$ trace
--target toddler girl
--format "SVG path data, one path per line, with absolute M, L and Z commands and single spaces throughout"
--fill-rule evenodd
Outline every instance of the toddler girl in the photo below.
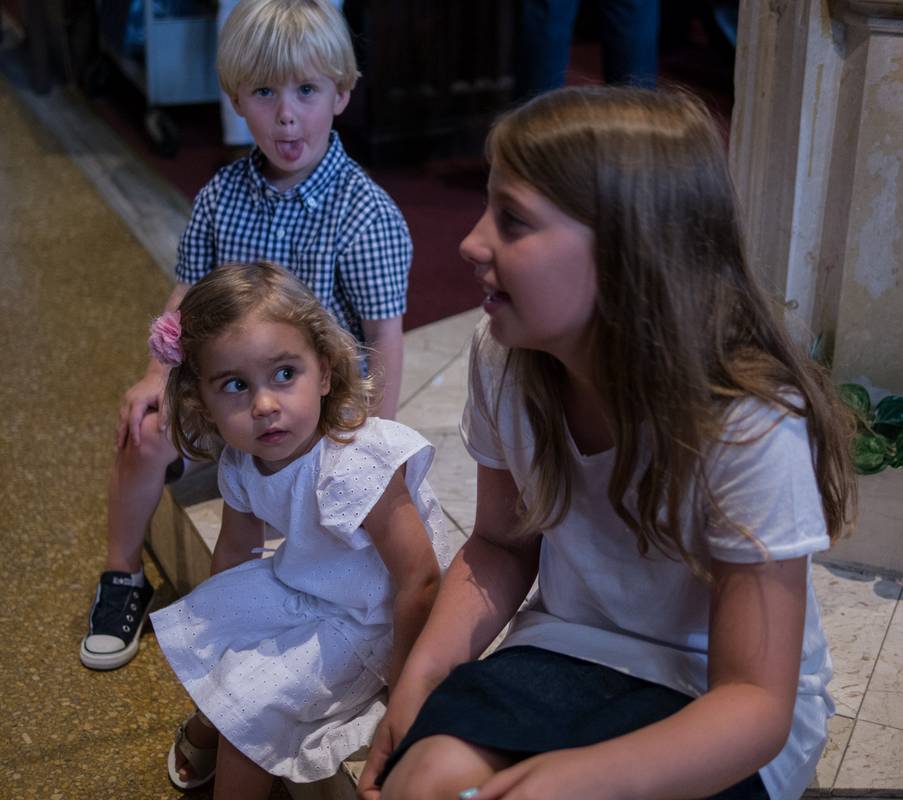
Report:
M 343 759 L 368 742 L 383 710 L 382 687 L 392 685 L 433 601 L 441 571 L 451 559 L 441 510 L 425 478 L 434 450 L 418 433 L 398 423 L 366 417 L 368 381 L 360 376 L 357 344 L 296 278 L 269 263 L 220 266 L 190 289 L 175 312 L 155 320 L 150 341 L 152 352 L 172 369 L 166 386 L 174 440 L 179 450 L 191 458 L 209 456 L 208 440 L 217 435 L 226 443 L 219 462 L 219 484 L 224 500 L 222 528 L 213 556 L 213 576 L 181 600 L 151 616 L 160 646 L 199 710 L 180 729 L 169 756 L 169 776 L 180 789 L 196 787 L 218 773 L 215 797 L 267 797 L 274 774 L 298 781 L 313 781 L 333 774 Z M 262 546 L 265 524 L 286 538 L 272 559 L 251 559 Z
M 486 296 L 486 317 L 474 337 L 468 399 L 461 427 L 465 445 L 478 463 L 477 517 L 473 534 L 452 563 L 426 625 L 410 654 L 375 739 L 361 784 L 362 797 L 593 800 L 608 798 L 800 798 L 814 774 L 833 706 L 826 687 L 832 671 L 811 582 L 810 557 L 842 532 L 852 508 L 854 485 L 848 460 L 849 421 L 836 400 L 827 375 L 796 349 L 744 260 L 732 190 L 719 133 L 700 102 L 680 93 L 582 87 L 549 93 L 501 118 L 489 136 L 488 206 L 461 248 Z M 512 617 L 512 628 L 494 655 L 472 663 Z M 517 611 L 538 574 L 538 593 Z

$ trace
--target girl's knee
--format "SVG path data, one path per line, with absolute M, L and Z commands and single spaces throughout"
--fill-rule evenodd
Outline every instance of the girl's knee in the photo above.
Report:
M 483 750 L 453 737 L 445 736 L 434 736 L 418 741 L 408 750 L 387 778 L 381 793 L 381 800 L 455 800 L 461 791 L 484 782 L 498 769 L 505 765 L 492 763 L 493 757 Z

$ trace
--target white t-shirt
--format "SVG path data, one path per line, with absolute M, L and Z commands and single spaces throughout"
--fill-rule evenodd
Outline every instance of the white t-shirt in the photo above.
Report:
M 709 589 L 683 562 L 668 559 L 652 547 L 646 558 L 639 555 L 635 537 L 610 504 L 607 493 L 615 450 L 583 457 L 568 436 L 575 469 L 571 508 L 560 524 L 543 532 L 538 591 L 526 608 L 518 613 L 502 646 L 532 645 L 592 661 L 696 697 L 707 691 Z M 786 560 L 829 548 L 829 543 L 804 419 L 752 399 L 737 403 L 729 413 L 724 443 L 714 446 L 704 462 L 711 490 L 725 516 L 755 534 L 759 544 L 709 517 L 710 504 L 701 490 L 688 500 L 683 514 L 686 549 L 707 564 L 711 558 L 734 563 L 754 563 L 770 558 Z M 507 352 L 480 325 L 474 337 L 468 400 L 460 427 L 466 448 L 480 465 L 509 471 L 520 489 L 528 479 L 534 448 L 529 422 L 510 371 L 501 386 Z M 834 708 L 826 687 L 831 675 L 831 663 L 812 586 L 810 562 L 807 572 L 807 605 L 798 693 L 790 736 L 780 755 L 759 771 L 772 800 L 797 800 L 810 782 L 826 739 L 826 723 Z

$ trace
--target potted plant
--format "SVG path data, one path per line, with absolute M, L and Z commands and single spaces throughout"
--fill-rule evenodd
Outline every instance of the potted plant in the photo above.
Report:
M 838 386 L 841 399 L 856 413 L 857 431 L 854 441 L 854 467 L 859 474 L 866 475 L 877 473 L 889 466 L 898 469 L 903 467 L 903 397 L 895 395 L 886 396 L 873 406 L 869 393 L 865 387 L 854 383 L 845 383 Z

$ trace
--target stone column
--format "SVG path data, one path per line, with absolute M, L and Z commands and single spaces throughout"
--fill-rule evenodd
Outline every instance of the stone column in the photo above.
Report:
M 837 381 L 856 380 L 903 393 L 903 173 L 903 0 L 742 0 L 737 54 L 736 97 L 731 138 L 731 164 L 746 225 L 752 263 L 787 307 L 799 335 L 819 337 L 821 352 L 831 360 Z

